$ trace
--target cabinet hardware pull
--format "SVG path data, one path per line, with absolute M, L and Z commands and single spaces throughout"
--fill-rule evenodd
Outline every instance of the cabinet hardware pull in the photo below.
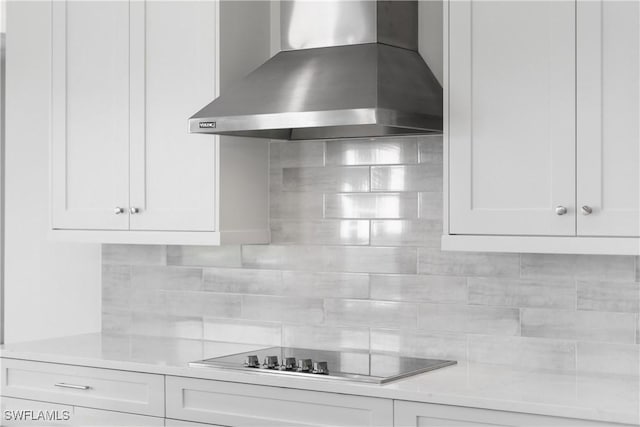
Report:
M 593 210 L 590 206 L 586 205 L 581 207 L 581 211 L 583 215 L 590 215 L 593 211 Z
M 555 213 L 558 215 L 565 215 L 568 211 L 566 207 L 562 206 L 557 206 L 555 209 Z
M 114 213 L 117 215 L 121 215 L 120 214 L 124 213 L 124 209 L 121 207 L 117 207 L 114 209 Z
M 136 214 L 140 212 L 140 209 L 136 207 L 131 207 L 130 210 L 130 214 Z
M 79 385 L 63 383 L 58 383 L 54 384 L 55 387 L 68 388 L 82 390 L 89 390 L 90 388 L 90 386 L 83 385 Z

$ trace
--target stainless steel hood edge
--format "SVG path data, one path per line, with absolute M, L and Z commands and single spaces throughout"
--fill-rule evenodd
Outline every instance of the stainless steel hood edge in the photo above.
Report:
M 385 2 L 339 1 L 318 3 L 291 1 L 282 3 L 288 5 L 283 13 L 283 46 L 289 49 L 278 53 L 189 119 L 189 132 L 292 140 L 361 137 L 438 133 L 442 132 L 442 88 L 417 51 L 405 47 L 415 45 L 411 39 L 416 31 L 399 35 L 397 46 L 370 42 L 372 28 L 383 34 L 385 42 L 392 39 L 394 28 L 404 28 L 398 19 L 414 19 L 410 11 L 417 11 L 417 2 Z M 300 23 L 307 13 L 324 11 L 332 4 L 337 9 L 360 15 L 352 18 L 356 23 L 359 17 L 367 30 L 358 36 L 363 43 L 338 45 L 352 39 L 342 33 L 353 30 L 349 21 L 343 22 L 346 26 L 341 30 L 337 24 L 340 35 L 331 34 L 320 37 L 297 34 L 291 30 L 303 31 L 306 27 Z M 297 14 L 295 6 L 301 7 L 308 9 Z M 382 12 L 392 15 L 387 20 Z M 372 5 L 378 9 L 371 12 Z M 377 21 L 371 22 L 372 15 Z

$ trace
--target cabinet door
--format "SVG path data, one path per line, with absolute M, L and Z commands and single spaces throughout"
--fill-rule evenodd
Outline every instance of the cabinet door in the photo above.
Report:
M 164 427 L 164 419 L 160 418 L 119 412 L 69 406 L 39 401 L 1 397 L 2 419 L 0 423 L 3 427 L 36 426 L 47 426 L 108 427 L 147 427 Z
M 534 427 L 560 427 L 564 426 L 583 427 L 596 427 L 615 426 L 622 427 L 622 424 L 613 424 L 609 423 L 566 418 L 536 415 L 530 414 L 471 408 L 455 406 L 421 403 L 395 400 L 394 405 L 394 427 Z
M 343 426 L 361 427 L 370 426 L 386 427 L 393 425 L 393 405 L 391 400 L 385 399 L 264 386 L 168 376 L 166 376 L 166 417 L 171 418 L 218 425 L 241 427 L 262 426 L 260 427 Z
M 216 19 L 217 5 L 214 0 L 198 1 L 162 1 L 132 2 L 131 39 L 132 82 L 131 87 L 131 206 L 140 209 L 139 213 L 131 215 L 131 230 L 214 231 L 216 222 L 216 160 L 217 138 L 206 135 L 187 134 L 187 120 L 193 113 L 216 97 Z
M 449 129 L 449 234 L 526 235 L 575 235 L 575 3 L 565 1 L 504 1 L 463 0 L 449 2 Z M 567 214 L 556 215 L 556 206 L 566 206 Z
M 640 4 L 636 1 L 590 1 L 578 0 L 577 33 L 578 62 L 577 75 L 578 160 L 577 164 L 578 190 L 577 202 L 579 207 L 588 205 L 592 210 L 591 214 L 578 216 L 578 234 L 592 236 L 640 236 L 640 31 Z
M 52 208 L 52 227 L 58 229 L 128 229 L 128 224 L 129 170 L 129 41 L 128 37 L 129 5 L 127 1 L 53 1 L 52 6 L 52 135 L 51 160 L 52 184 L 51 188 Z M 125 213 L 115 214 L 116 207 L 121 207 Z

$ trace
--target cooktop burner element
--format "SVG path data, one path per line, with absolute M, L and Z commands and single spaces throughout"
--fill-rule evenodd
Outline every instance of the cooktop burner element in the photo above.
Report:
M 359 351 L 330 351 L 283 347 L 272 347 L 259 350 L 218 357 L 190 363 L 190 366 L 228 369 L 248 372 L 252 371 L 257 373 L 298 376 L 304 376 L 308 378 L 346 380 L 382 384 L 432 370 L 455 364 L 455 361 L 404 357 Z

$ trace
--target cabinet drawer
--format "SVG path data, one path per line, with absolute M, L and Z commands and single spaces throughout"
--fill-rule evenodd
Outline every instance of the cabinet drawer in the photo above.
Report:
M 552 427 L 623 427 L 627 425 L 595 421 L 529 414 L 444 405 L 402 401 L 394 401 L 394 427 L 522 427 L 541 427 L 545 426 Z
M 391 400 L 282 388 L 168 376 L 166 380 L 166 399 L 167 417 L 177 419 L 238 427 L 251 426 L 337 426 L 389 426 L 393 424 L 393 405 Z
M 29 400 L 1 397 L 2 419 L 0 423 L 1 427 L 52 426 L 97 427 L 165 427 L 163 418 L 117 412 L 64 405 Z
M 1 359 L 2 375 L 2 395 L 4 396 L 89 407 L 164 417 L 164 391 L 163 376 L 159 375 L 86 367 L 10 359 Z

